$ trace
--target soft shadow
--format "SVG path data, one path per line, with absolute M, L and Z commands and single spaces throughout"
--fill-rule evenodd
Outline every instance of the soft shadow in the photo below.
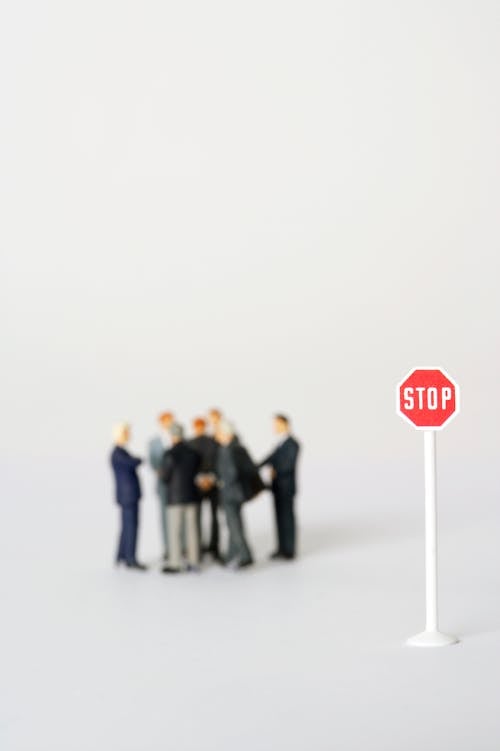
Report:
M 457 629 L 457 634 L 461 642 L 462 641 L 480 638 L 491 637 L 497 636 L 500 632 L 500 624 L 495 624 L 490 627 L 486 628 L 480 627 L 476 630 L 470 629 L 472 628 Z
M 376 518 L 374 519 L 340 519 L 334 522 L 330 521 L 322 524 L 308 525 L 303 528 L 300 533 L 300 547 L 301 555 L 311 555 L 326 550 L 332 549 L 359 548 L 374 545 L 385 544 L 418 537 L 421 533 L 419 525 L 404 517 Z

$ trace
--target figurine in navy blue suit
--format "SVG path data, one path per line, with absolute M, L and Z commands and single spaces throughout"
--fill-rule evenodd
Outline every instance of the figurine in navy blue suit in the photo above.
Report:
M 115 426 L 113 435 L 115 443 L 111 456 L 111 463 L 115 477 L 116 489 L 116 500 L 121 509 L 121 530 L 116 560 L 117 565 L 124 563 L 127 567 L 144 571 L 147 567 L 136 560 L 136 550 L 139 513 L 139 503 L 141 496 L 140 482 L 137 473 L 137 468 L 143 460 L 131 456 L 126 449 L 130 436 L 130 429 L 127 424 L 122 423 Z
M 296 524 L 294 506 L 294 501 L 296 493 L 296 472 L 297 462 L 300 445 L 290 432 L 290 422 L 286 416 L 279 414 L 274 417 L 274 430 L 278 437 L 278 444 L 273 452 L 260 463 L 259 468 L 268 465 L 272 468 L 272 481 L 271 488 L 274 498 L 277 535 L 277 550 L 270 555 L 274 559 L 293 559 L 296 554 Z

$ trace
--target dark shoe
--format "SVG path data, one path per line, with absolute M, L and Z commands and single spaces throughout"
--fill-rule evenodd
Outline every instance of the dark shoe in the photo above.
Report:
M 181 572 L 181 568 L 175 568 L 170 566 L 166 566 L 161 569 L 162 573 L 169 574 L 177 574 Z
M 283 554 L 279 550 L 270 554 L 269 557 L 270 560 L 277 560 L 283 558 Z
M 238 563 L 237 568 L 237 569 L 241 569 L 249 567 L 249 566 L 253 565 L 254 561 L 251 559 L 249 559 L 249 560 L 241 562 Z
M 202 555 L 203 557 L 208 554 L 215 561 L 221 562 L 223 560 L 222 556 L 217 548 L 214 548 L 213 546 L 210 546 L 203 548 Z
M 283 553 L 281 557 L 285 560 L 294 560 L 296 556 L 295 555 L 294 553 Z
M 242 569 L 247 567 L 253 565 L 254 561 L 251 558 L 245 561 L 241 561 L 237 558 L 235 558 L 230 561 L 226 563 L 226 567 L 234 571 Z
M 137 570 L 145 571 L 148 567 L 147 566 L 136 561 L 132 562 L 127 562 L 126 564 L 127 568 L 131 568 Z
M 219 558 L 220 554 L 217 548 L 213 546 L 209 546 L 203 549 L 203 553 L 207 553 L 210 555 L 214 558 Z

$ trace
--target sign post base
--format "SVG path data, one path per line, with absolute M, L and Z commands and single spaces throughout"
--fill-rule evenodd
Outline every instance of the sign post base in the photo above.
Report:
M 439 631 L 424 631 L 408 639 L 406 643 L 408 646 L 429 647 L 437 647 L 450 645 L 458 643 L 459 640 L 456 636 L 445 634 Z

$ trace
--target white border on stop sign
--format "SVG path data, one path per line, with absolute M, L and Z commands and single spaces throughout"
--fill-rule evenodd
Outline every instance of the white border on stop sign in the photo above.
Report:
M 416 430 L 424 431 L 429 430 L 441 431 L 460 413 L 460 387 L 453 377 L 443 368 L 438 366 L 419 366 L 411 369 L 403 379 L 397 384 L 396 391 L 396 413 Z M 400 389 L 403 384 L 414 372 L 420 370 L 429 371 L 427 370 L 439 371 L 452 383 L 455 389 L 455 410 L 440 427 L 433 426 L 417 426 L 400 410 Z

